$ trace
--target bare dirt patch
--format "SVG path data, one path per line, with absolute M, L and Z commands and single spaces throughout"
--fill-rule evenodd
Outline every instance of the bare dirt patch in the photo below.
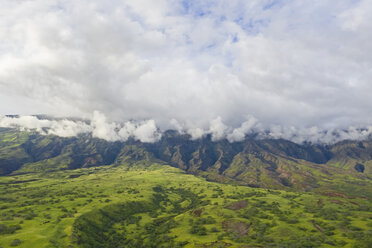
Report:
M 205 243 L 201 245 L 200 246 L 200 247 L 207 248 L 212 248 L 219 247 L 217 248 L 229 247 L 233 245 L 231 243 L 227 243 L 223 241 L 213 241 L 215 242 Z
M 314 227 L 321 232 L 324 232 L 324 229 L 317 224 L 316 225 L 315 221 L 311 221 Z
M 342 201 L 338 200 L 332 200 L 334 199 L 328 201 L 332 202 L 330 203 L 334 203 L 339 205 L 343 205 L 344 203 Z
M 248 225 L 247 223 L 240 221 L 228 220 L 224 220 L 226 221 L 223 221 L 222 225 L 226 232 L 228 232 L 236 234 L 241 237 L 244 236 L 246 236 L 249 232 L 249 230 L 251 226 L 251 224 Z
M 336 192 L 319 192 L 323 195 L 333 197 L 338 197 L 346 199 L 350 198 L 348 196 L 342 193 Z
M 239 210 L 247 207 L 248 203 L 248 201 L 245 201 L 244 200 L 240 201 L 234 202 L 228 205 L 227 208 L 233 210 Z
M 189 213 L 195 217 L 200 217 L 203 211 L 203 209 L 197 209 L 193 210 Z

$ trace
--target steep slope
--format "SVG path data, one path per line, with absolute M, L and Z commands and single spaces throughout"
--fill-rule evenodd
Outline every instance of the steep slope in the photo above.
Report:
M 249 137 L 243 141 L 231 143 L 226 140 L 214 141 L 209 136 L 196 140 L 191 140 L 189 136 L 172 131 L 165 132 L 160 141 L 153 143 L 143 143 L 133 140 L 125 142 L 109 142 L 86 135 L 69 138 L 63 138 L 55 136 L 46 136 L 35 133 L 29 133 L 8 129 L 0 129 L 0 175 L 34 172 L 43 172 L 73 169 L 113 164 L 117 166 L 124 164 L 136 167 L 150 166 L 153 162 L 173 165 L 189 173 L 205 177 L 211 181 L 235 183 L 242 185 L 275 189 L 288 189 L 304 191 L 329 189 L 336 188 L 344 192 L 350 192 L 357 189 L 351 185 L 361 185 L 358 189 L 362 189 L 370 186 L 372 169 L 372 141 L 345 141 L 329 146 L 305 144 L 300 145 L 289 141 L 280 139 L 276 140 L 271 139 L 259 140 Z
M 26 142 L 29 138 L 29 134 L 28 133 L 13 131 L 15 130 L 4 129 L 0 129 L 0 175 L 5 175 L 10 173 L 13 171 L 17 170 L 25 164 L 25 163 L 33 161 L 32 157 L 26 152 L 22 146 L 22 144 Z
M 368 174 L 372 174 L 372 141 L 344 141 L 336 144 L 331 147 L 329 151 L 333 154 L 331 158 L 327 164 L 333 166 L 354 172 L 355 171 L 362 173 Z
M 78 137 L 70 138 L 63 138 L 55 136 L 46 136 L 35 133 L 20 132 L 10 129 L 0 129 L 0 140 L 2 140 L 0 148 L 0 175 L 8 174 L 16 171 L 24 173 L 26 172 L 45 171 L 64 169 L 72 169 L 112 164 L 115 160 L 123 145 L 122 143 L 116 142 L 109 142 L 102 140 L 93 138 L 87 135 L 82 135 Z
M 337 154 L 336 146 L 326 146 L 306 144 L 301 145 L 285 140 L 256 140 L 252 138 L 248 138 L 242 142 L 230 143 L 225 140 L 214 142 L 208 136 L 200 140 L 191 140 L 185 135 L 181 136 L 174 132 L 167 132 L 158 143 L 150 144 L 146 144 L 147 149 L 151 151 L 159 158 L 174 166 L 185 170 L 190 173 L 204 176 L 209 180 L 221 182 L 234 182 L 243 185 L 279 189 L 289 188 L 299 190 L 310 190 L 321 187 L 323 184 L 330 185 L 333 179 L 341 180 L 342 176 L 351 174 L 354 177 L 368 180 L 368 173 L 361 173 L 354 169 L 350 170 L 334 166 L 331 163 L 325 164 L 333 158 L 336 159 L 342 154 Z M 354 166 L 354 161 L 350 161 Z

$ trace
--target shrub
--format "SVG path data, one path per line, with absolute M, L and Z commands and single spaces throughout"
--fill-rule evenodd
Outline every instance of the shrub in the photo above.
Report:
M 19 246 L 21 243 L 22 242 L 18 239 L 14 239 L 10 245 L 11 246 Z
M 190 232 L 192 234 L 201 235 L 199 236 L 207 235 L 207 230 L 204 226 L 195 224 L 191 227 Z

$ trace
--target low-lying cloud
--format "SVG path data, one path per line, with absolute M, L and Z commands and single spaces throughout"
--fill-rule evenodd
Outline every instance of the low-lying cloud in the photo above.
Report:
M 23 131 L 36 131 L 44 135 L 54 135 L 62 137 L 71 137 L 85 133 L 89 133 L 94 137 L 113 142 L 116 141 L 126 141 L 130 138 L 148 143 L 159 141 L 162 135 L 162 131 L 157 127 L 154 120 L 149 120 L 138 122 L 129 122 L 121 123 L 109 122 L 104 114 L 95 111 L 90 120 L 84 121 L 76 121 L 64 119 L 57 120 L 49 119 L 40 119 L 35 116 L 21 116 L 17 117 L 5 116 L 0 116 L 0 127 L 11 128 L 17 128 Z M 253 136 L 257 139 L 286 139 L 300 144 L 306 142 L 315 143 L 330 144 L 345 140 L 362 140 L 372 138 L 372 126 L 363 127 L 363 128 L 352 127 L 340 130 L 338 129 L 326 130 L 315 127 L 299 129 L 294 127 L 286 128 L 279 126 L 272 126 L 268 129 L 263 126 L 256 118 L 250 116 L 239 128 L 233 128 L 225 125 L 220 117 L 210 122 L 210 127 L 207 129 L 186 129 L 179 125 L 177 131 L 182 134 L 189 134 L 191 139 L 198 139 L 210 134 L 213 141 L 218 141 L 226 138 L 230 142 L 237 142 L 242 141 L 248 136 Z
M 95 111 L 92 116 L 91 120 L 87 121 L 75 121 L 64 119 L 60 120 L 40 119 L 35 116 L 24 116 L 16 117 L 0 116 L 0 127 L 9 128 L 17 128 L 23 131 L 35 131 L 45 135 L 54 135 L 62 137 L 73 137 L 85 133 L 90 133 L 93 137 L 103 139 L 109 141 L 126 141 L 130 138 L 133 138 L 142 142 L 156 142 L 161 136 L 153 120 L 138 122 L 125 122 L 124 124 L 112 123 L 108 122 L 104 114 Z

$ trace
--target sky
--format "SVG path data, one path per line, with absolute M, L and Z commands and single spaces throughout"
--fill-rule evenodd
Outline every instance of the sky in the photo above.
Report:
M 320 139 L 315 134 L 331 133 L 335 130 L 347 130 L 359 133 L 372 125 L 372 3 L 367 0 L 212 0 L 107 0 L 0 0 L 0 114 L 3 122 L 10 123 L 3 115 L 18 114 L 24 116 L 39 114 L 67 117 L 71 116 L 94 120 L 117 130 L 110 139 L 114 140 L 131 135 L 140 127 L 155 140 L 158 136 L 156 128 L 161 130 L 172 129 L 183 130 L 196 138 L 206 133 L 211 133 L 215 139 L 226 138 L 237 141 L 253 130 L 268 130 L 275 137 L 300 137 L 299 141 Z M 135 123 L 127 131 L 119 132 L 125 125 L 119 127 L 117 123 Z

